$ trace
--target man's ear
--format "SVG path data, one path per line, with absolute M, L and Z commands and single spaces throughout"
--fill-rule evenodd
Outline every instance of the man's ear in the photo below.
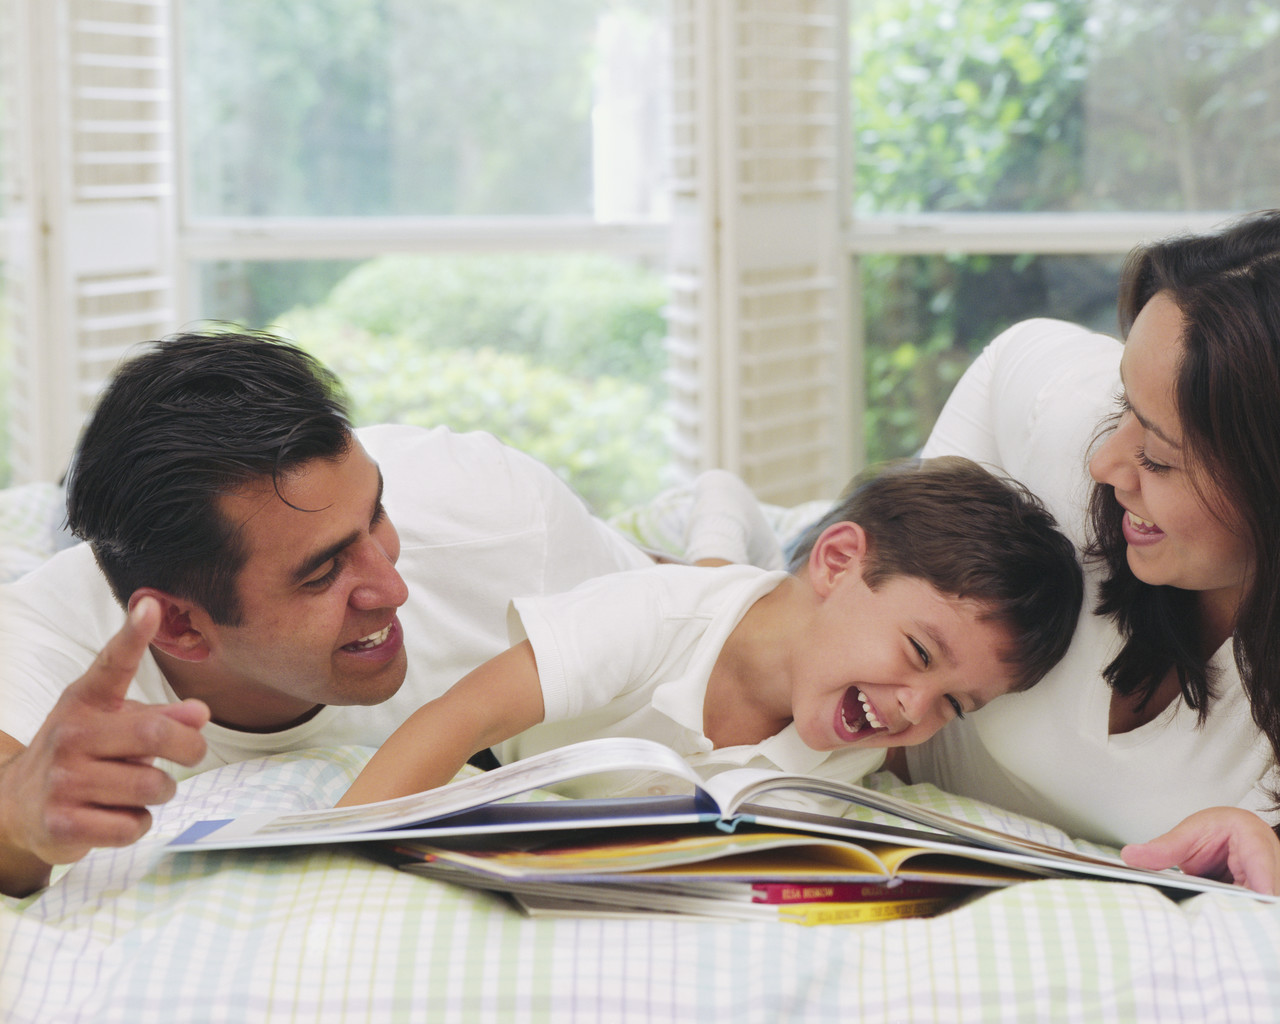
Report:
M 832 525 L 822 532 L 813 545 L 808 562 L 808 571 L 811 584 L 819 597 L 825 597 L 844 574 L 850 571 L 860 573 L 867 550 L 868 538 L 862 527 L 855 522 L 843 521 Z
M 140 588 L 131 595 L 129 603 L 130 611 L 142 597 L 151 597 L 159 603 L 161 610 L 160 626 L 150 645 L 175 658 L 192 662 L 204 661 L 211 652 L 205 635 L 193 625 L 192 611 L 198 611 L 198 606 L 187 600 L 177 598 L 165 592 L 152 588 Z

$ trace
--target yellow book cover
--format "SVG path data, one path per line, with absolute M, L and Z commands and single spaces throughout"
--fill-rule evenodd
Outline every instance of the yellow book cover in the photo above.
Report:
M 932 916 L 952 907 L 956 901 L 948 898 L 911 900 L 868 901 L 848 903 L 819 903 L 786 905 L 779 908 L 778 916 L 780 920 L 806 925 L 870 923 L 901 919 Z

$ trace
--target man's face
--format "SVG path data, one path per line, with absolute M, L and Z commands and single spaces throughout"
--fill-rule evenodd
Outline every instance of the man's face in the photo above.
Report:
M 216 673 L 217 693 L 210 707 L 216 720 L 247 728 L 275 728 L 319 704 L 374 705 L 391 697 L 403 683 L 407 661 L 396 610 L 407 598 L 407 587 L 394 566 L 399 554 L 399 538 L 381 505 L 381 471 L 356 441 L 341 461 L 312 460 L 281 478 L 279 496 L 269 480 L 250 485 L 222 499 L 222 514 L 239 527 L 248 556 L 236 582 L 243 612 L 238 627 L 201 623 L 211 651 L 208 667 Z

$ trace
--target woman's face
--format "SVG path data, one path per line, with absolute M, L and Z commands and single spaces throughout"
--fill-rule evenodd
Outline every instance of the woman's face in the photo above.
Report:
M 1233 612 L 1252 565 L 1250 547 L 1235 522 L 1223 522 L 1219 492 L 1200 474 L 1198 491 L 1193 478 L 1190 454 L 1184 448 L 1174 395 L 1176 373 L 1182 356 L 1184 324 L 1179 308 L 1167 293 L 1158 293 L 1142 308 L 1129 333 L 1121 363 L 1124 411 L 1115 429 L 1090 460 L 1090 473 L 1097 482 L 1111 485 L 1124 511 L 1122 525 L 1129 565 L 1136 576 L 1148 584 L 1219 593 Z

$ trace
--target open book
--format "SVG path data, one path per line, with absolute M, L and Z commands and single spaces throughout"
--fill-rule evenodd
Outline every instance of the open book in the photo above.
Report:
M 451 841 L 533 832 L 701 826 L 708 834 L 769 830 L 846 844 L 878 844 L 874 854 L 883 862 L 881 847 L 946 854 L 991 869 L 1014 869 L 1013 877 L 1088 877 L 1151 884 L 1173 894 L 1213 891 L 1263 900 L 1275 900 L 1236 886 L 1172 871 L 1154 872 L 1130 867 L 1113 854 L 1080 851 L 1065 840 L 1061 847 L 1031 837 L 973 824 L 864 786 L 813 777 L 745 769 L 729 770 L 704 781 L 675 751 L 652 741 L 629 738 L 603 738 L 569 745 L 428 791 L 371 804 L 281 815 L 259 814 L 195 823 L 166 847 L 173 852 L 332 843 L 420 839 Z M 661 776 L 683 787 L 687 795 L 622 798 L 513 800 L 574 780 L 622 771 Z M 839 817 L 786 808 L 786 797 L 800 792 L 840 802 L 847 812 Z M 879 874 L 886 881 L 902 869 L 886 866 Z M 863 869 L 858 878 L 873 877 Z

